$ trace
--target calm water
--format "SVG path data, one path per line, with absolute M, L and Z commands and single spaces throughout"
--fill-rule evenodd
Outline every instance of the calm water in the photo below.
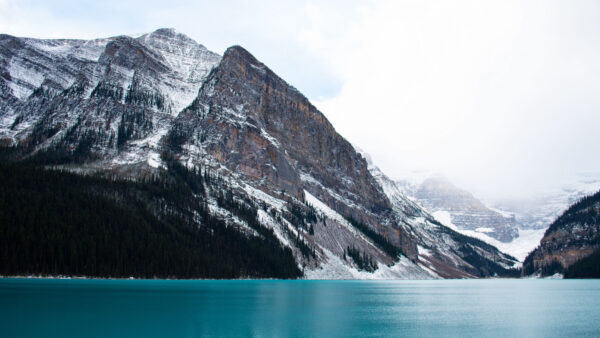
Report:
M 177 337 L 262 336 L 271 337 L 294 336 L 422 336 L 435 337 L 446 336 L 475 337 L 488 336 L 511 337 L 549 337 L 600 336 L 600 281 L 526 280 L 382 281 L 173 281 L 0 279 L 0 337 L 120 337 Z

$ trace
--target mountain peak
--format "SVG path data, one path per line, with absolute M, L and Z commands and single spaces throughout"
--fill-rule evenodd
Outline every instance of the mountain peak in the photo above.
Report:
M 170 27 L 168 28 L 161 28 L 157 29 L 152 33 L 156 34 L 173 35 L 179 34 L 175 28 Z
M 160 28 L 144 35 L 146 36 L 157 37 L 166 38 L 177 39 L 194 40 L 184 34 L 179 32 L 174 28 Z
M 139 38 L 145 41 L 164 41 L 181 42 L 186 44 L 199 45 L 195 40 L 186 35 L 179 32 L 173 28 L 160 28 L 152 32 L 143 35 Z
M 239 45 L 233 45 L 226 50 L 223 56 L 223 60 L 236 60 L 243 63 L 252 65 L 256 67 L 264 67 L 264 64 L 259 61 L 246 49 Z

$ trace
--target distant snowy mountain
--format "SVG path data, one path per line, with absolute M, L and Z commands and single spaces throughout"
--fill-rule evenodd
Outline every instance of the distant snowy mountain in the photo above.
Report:
M 455 186 L 447 179 L 440 175 L 429 171 L 408 171 L 396 183 L 407 196 L 424 207 L 428 211 L 441 223 L 463 234 L 480 239 L 515 257 L 521 261 L 538 245 L 549 225 L 573 203 L 583 197 L 600 190 L 600 175 L 588 174 L 578 176 L 573 182 L 526 200 L 492 200 L 480 201 L 470 193 Z
M 461 231 L 466 231 L 477 234 L 484 234 L 486 238 L 491 238 L 503 243 L 508 243 L 518 236 L 518 232 L 515 222 L 515 217 L 510 213 L 487 206 L 468 192 L 457 187 L 442 175 L 425 172 L 420 172 L 398 180 L 397 183 L 404 193 L 420 204 L 441 222 L 447 225 L 455 227 Z
M 290 250 L 298 267 L 307 278 L 444 278 L 482 277 L 512 274 L 516 261 L 484 242 L 463 235 L 441 224 L 427 211 L 404 195 L 399 187 L 380 171 L 369 167 L 366 161 L 304 96 L 240 46 L 232 46 L 221 56 L 211 52 L 188 37 L 171 29 L 161 29 L 138 37 L 122 36 L 93 40 L 42 40 L 0 35 L 0 145 L 11 149 L 17 159 L 83 174 L 92 173 L 142 182 L 157 178 L 165 187 L 176 183 L 189 187 L 176 196 L 172 191 L 158 195 L 195 203 L 174 204 L 165 197 L 138 200 L 160 219 L 173 214 L 199 229 L 211 230 L 205 219 L 217 219 L 247 236 L 267 241 L 273 235 L 281 246 Z M 141 192 L 132 196 L 146 196 Z

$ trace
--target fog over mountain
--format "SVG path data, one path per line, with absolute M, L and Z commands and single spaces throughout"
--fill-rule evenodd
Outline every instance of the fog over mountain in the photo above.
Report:
M 221 3 L 201 3 L 145 1 L 87 3 L 1 0 L 0 5 L 0 31 L 11 35 L 47 38 L 90 38 L 151 31 L 159 27 L 174 27 L 220 54 L 230 45 L 239 44 L 251 50 L 309 98 L 332 122 L 339 133 L 368 152 L 385 172 L 399 180 L 404 170 L 422 169 L 440 172 L 457 184 L 481 198 L 527 198 L 572 181 L 579 173 L 600 173 L 600 160 L 596 155 L 600 149 L 595 137 L 600 121 L 600 98 L 596 94 L 600 88 L 600 29 L 596 17 L 600 4 L 593 1 L 561 2 L 506 1 L 490 3 L 459 1 L 396 1 L 262 2 L 260 6 L 240 1 Z
M 331 119 L 341 132 L 370 153 L 383 170 L 400 179 L 403 169 L 422 169 L 438 171 L 480 197 L 533 197 L 543 191 L 571 181 L 581 172 L 600 172 L 600 161 L 591 155 L 599 151 L 594 130 L 600 126 L 598 90 L 600 26 L 592 13 L 598 13 L 598 3 L 518 2 L 509 1 L 500 3 L 430 2 L 416 4 L 379 2 L 361 12 L 360 18 L 339 38 L 322 33 L 324 27 L 316 22 L 312 28 L 314 53 L 324 50 L 332 65 L 345 80 L 340 94 L 317 104 Z

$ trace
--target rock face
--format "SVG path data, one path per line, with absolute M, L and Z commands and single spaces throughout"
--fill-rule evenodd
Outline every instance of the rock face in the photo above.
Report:
M 207 189 L 205 202 L 213 214 L 224 219 L 250 236 L 259 236 L 229 203 L 223 203 L 222 189 L 230 191 L 234 200 L 258 211 L 257 216 L 262 225 L 273 230 L 283 245 L 290 247 L 308 278 L 397 278 L 476 277 L 507 273 L 515 261 L 487 244 L 461 235 L 443 226 L 418 205 L 408 200 L 383 174 L 370 168 L 365 160 L 306 98 L 240 46 L 231 47 L 220 57 L 183 35 L 167 28 L 135 38 L 124 36 L 89 41 L 23 39 L 4 35 L 0 37 L 0 139 L 2 144 L 18 149 L 22 157 L 80 172 L 111 173 L 137 179 L 171 172 L 175 162 L 189 169 L 209 171 L 219 178 L 220 188 Z
M 574 204 L 553 222 L 547 230 L 538 247 L 528 255 L 523 264 L 523 275 L 529 275 L 536 273 L 543 275 L 551 275 L 555 273 L 565 273 L 572 265 L 596 252 L 600 247 L 600 192 L 587 197 Z
M 191 145 L 198 141 L 192 137 L 202 132 L 208 154 L 218 158 L 233 171 L 240 172 L 252 179 L 261 180 L 277 189 L 282 189 L 300 198 L 303 188 L 301 177 L 309 175 L 328 187 L 345 187 L 339 191 L 349 200 L 365 205 L 372 211 L 379 211 L 390 207 L 381 191 L 368 174 L 367 164 L 348 142 L 340 136 L 322 114 L 300 93 L 281 79 L 241 47 L 235 46 L 226 51 L 220 64 L 208 77 L 195 102 L 174 121 L 178 127 L 175 138 L 184 145 Z M 310 188 L 316 196 L 321 197 L 322 193 Z
M 4 35 L 0 36 L 0 57 L 2 68 L 0 80 L 2 115 L 0 134 L 2 144 L 26 148 L 32 152 L 47 149 L 73 156 L 82 161 L 92 158 L 110 160 L 112 165 L 134 161 L 147 156 L 155 161 L 158 157 L 158 141 L 168 130 L 175 116 L 196 97 L 205 76 L 219 62 L 220 57 L 183 35 L 167 29 L 162 29 L 135 39 L 125 36 L 87 41 L 77 40 L 50 40 L 22 39 Z

